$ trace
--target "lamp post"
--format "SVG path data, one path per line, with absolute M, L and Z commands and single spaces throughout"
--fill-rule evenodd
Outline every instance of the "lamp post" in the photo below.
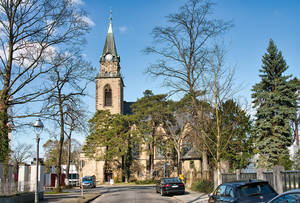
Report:
M 43 130 L 44 126 L 41 120 L 39 119 L 41 118 L 38 118 L 33 125 L 35 133 L 36 133 L 37 150 L 36 159 L 36 182 L 35 199 L 35 203 L 38 203 L 39 188 L 38 185 L 38 178 L 39 170 L 38 172 L 39 160 L 39 147 L 40 135 Z

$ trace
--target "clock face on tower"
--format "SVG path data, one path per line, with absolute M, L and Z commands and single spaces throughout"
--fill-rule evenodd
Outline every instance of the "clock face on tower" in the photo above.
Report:
M 112 61 L 113 57 L 112 54 L 108 54 L 105 56 L 105 60 L 108 61 Z

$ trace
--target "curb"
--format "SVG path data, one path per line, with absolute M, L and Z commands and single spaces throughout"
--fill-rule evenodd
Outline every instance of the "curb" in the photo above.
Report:
M 101 196 L 101 194 L 97 195 L 83 202 L 88 203 L 92 201 Z

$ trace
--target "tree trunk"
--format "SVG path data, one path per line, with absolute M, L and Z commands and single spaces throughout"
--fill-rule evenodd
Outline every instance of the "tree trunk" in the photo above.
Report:
M 154 165 L 154 156 L 155 140 L 155 133 L 156 127 L 155 122 L 152 122 L 152 141 L 150 147 L 150 158 L 149 156 L 150 160 L 149 159 L 150 163 L 150 178 L 153 179 Z
M 66 175 L 66 185 L 69 186 L 70 186 L 69 175 L 70 166 L 71 160 L 71 136 L 69 136 L 68 139 L 68 156 L 67 160 Z
M 0 91 L 0 123 L 0 162 L 5 163 L 3 164 L 8 164 L 9 156 L 9 140 L 10 142 L 8 135 L 9 131 L 8 126 L 9 114 L 8 116 L 9 100 L 9 91 L 11 76 L 13 58 L 14 46 L 13 29 L 14 24 L 13 19 L 13 17 L 9 23 L 9 31 L 10 31 L 9 35 L 8 52 L 7 63 L 4 69 L 3 82 L 2 80 L 3 85 L 2 89 Z
M 217 186 L 221 184 L 221 162 L 219 162 L 221 161 L 217 162 Z
M 206 180 L 210 179 L 209 178 L 209 168 L 208 159 L 207 152 L 208 151 L 204 150 L 202 152 L 202 170 L 203 168 L 202 173 L 202 178 Z
M 8 124 L 8 107 L 6 103 L 7 102 L 2 101 L 1 102 L 0 111 L 0 120 L 1 118 L 0 127 L 0 133 L 1 131 L 0 138 L 0 162 L 4 163 L 5 165 L 8 164 L 9 156 L 9 139 L 8 135 L 9 131 L 7 124 Z M 1 100 L 2 100 L 3 96 L 4 95 L 0 95 L 2 96 Z
M 58 165 L 56 171 L 57 176 L 56 183 L 56 191 L 61 192 L 61 174 L 62 156 L 63 149 L 64 137 L 64 119 L 63 115 L 64 115 L 62 103 L 63 102 L 59 101 L 60 120 L 60 133 L 59 148 L 59 152 Z M 59 98 L 61 98 L 60 95 Z
M 178 161 L 177 171 L 178 175 L 177 173 L 178 177 L 181 173 L 182 175 L 182 167 L 181 154 L 180 149 L 181 148 L 177 149 L 177 163 Z
M 218 104 L 218 100 L 216 78 L 216 73 L 214 76 L 214 93 L 216 117 L 217 131 L 217 138 L 216 151 L 217 169 L 217 176 L 218 186 L 221 182 L 221 139 L 220 124 L 219 111 Z
M 298 125 L 300 121 L 300 118 L 298 117 L 297 116 L 295 123 L 295 132 L 296 142 L 296 146 L 299 146 L 299 138 L 298 129 Z

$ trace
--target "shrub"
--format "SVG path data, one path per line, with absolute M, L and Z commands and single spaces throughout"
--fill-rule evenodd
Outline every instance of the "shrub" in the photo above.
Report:
M 194 184 L 193 182 L 191 189 L 194 191 L 205 193 L 211 193 L 213 190 L 214 186 L 213 182 L 212 182 L 208 180 L 203 180 L 201 181 L 197 180 Z
M 136 179 L 135 184 L 139 185 L 140 184 L 156 184 L 157 181 L 155 180 L 149 179 L 151 180 L 137 180 Z

